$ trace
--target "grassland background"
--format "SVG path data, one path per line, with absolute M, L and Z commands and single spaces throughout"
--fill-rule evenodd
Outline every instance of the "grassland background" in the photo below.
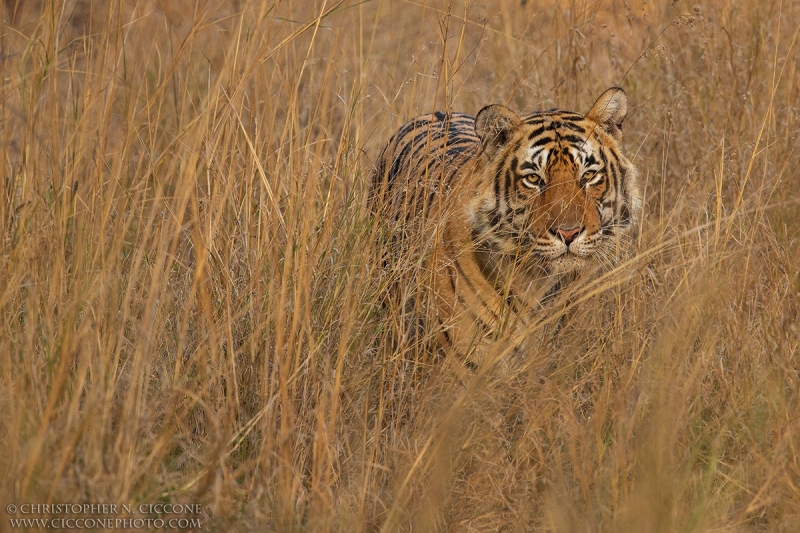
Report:
M 5 0 L 0 37 L 0 166 L 0 502 L 202 503 L 204 530 L 279 531 L 529 531 L 700 532 L 800 531 L 800 324 L 800 236 L 798 2 L 718 0 L 696 2 L 387 0 L 46 2 Z M 380 303 L 394 272 L 382 271 L 376 225 L 364 208 L 370 169 L 382 142 L 406 119 L 438 108 L 476 112 L 487 103 L 503 103 L 521 112 L 556 106 L 585 111 L 604 88 L 622 85 L 631 97 L 623 144 L 640 171 L 646 204 L 632 260 L 579 291 L 560 332 L 531 353 L 512 374 L 466 375 L 417 346 L 391 343 L 399 318 Z

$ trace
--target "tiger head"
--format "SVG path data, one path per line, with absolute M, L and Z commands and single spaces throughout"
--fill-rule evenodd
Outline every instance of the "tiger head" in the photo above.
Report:
M 503 105 L 490 105 L 480 111 L 475 120 L 475 130 L 481 141 L 478 191 L 468 210 L 473 238 L 493 251 L 516 256 L 554 274 L 575 270 L 594 262 L 605 262 L 636 220 L 641 204 L 635 168 L 620 151 L 621 128 L 627 112 L 627 96 L 621 88 L 611 88 L 604 92 L 585 115 L 566 111 L 548 111 L 521 118 Z

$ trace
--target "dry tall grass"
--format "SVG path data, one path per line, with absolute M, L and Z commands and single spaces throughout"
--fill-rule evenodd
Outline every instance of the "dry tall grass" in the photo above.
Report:
M 621 532 L 800 531 L 800 268 L 800 180 L 798 176 L 799 2 L 722 0 L 657 2 L 496 0 L 124 1 L 6 2 L 0 39 L 2 196 L 0 207 L 0 502 L 194 502 L 205 507 L 203 529 L 281 531 L 606 531 Z M 376 259 L 379 227 L 366 213 L 365 197 L 372 159 L 392 131 L 411 115 L 447 108 L 474 113 L 486 103 L 504 103 L 521 112 L 557 106 L 584 111 L 611 84 L 625 87 L 632 105 L 623 140 L 642 176 L 646 205 L 635 254 L 627 264 L 579 289 L 562 328 L 512 375 L 461 374 L 426 350 L 396 342 L 397 314 L 381 305 L 390 276 Z

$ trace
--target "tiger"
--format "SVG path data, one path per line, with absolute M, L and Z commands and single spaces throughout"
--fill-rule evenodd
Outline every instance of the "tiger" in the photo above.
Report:
M 521 117 L 503 105 L 487 105 L 474 116 L 458 112 L 435 112 L 406 121 L 384 146 L 375 164 L 368 195 L 371 211 L 388 226 L 391 253 L 398 255 L 411 249 L 411 242 L 426 243 L 419 250 L 427 249 L 420 260 L 434 295 L 438 348 L 455 353 L 471 365 L 479 365 L 490 343 L 513 329 L 521 331 L 529 325 L 530 317 L 561 289 L 565 280 L 574 280 L 590 266 L 608 264 L 629 239 L 642 206 L 636 168 L 621 150 L 622 126 L 628 112 L 628 97 L 622 88 L 612 87 L 603 92 L 586 114 L 557 109 L 537 112 Z

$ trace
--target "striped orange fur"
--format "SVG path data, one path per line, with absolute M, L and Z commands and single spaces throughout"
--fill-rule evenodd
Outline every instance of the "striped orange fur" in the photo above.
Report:
M 524 327 L 526 319 L 563 280 L 590 265 L 611 262 L 634 224 L 641 206 L 636 170 L 620 149 L 622 123 L 627 115 L 627 96 L 621 88 L 611 88 L 604 92 L 585 115 L 556 109 L 520 117 L 501 105 L 486 106 L 474 117 L 461 113 L 434 113 L 413 119 L 402 126 L 383 149 L 377 161 L 370 192 L 371 207 L 391 228 L 394 252 L 401 253 L 413 239 L 429 241 L 432 248 L 425 265 L 431 276 L 436 299 L 435 315 L 442 326 L 440 345 L 464 355 L 479 350 L 508 324 Z

